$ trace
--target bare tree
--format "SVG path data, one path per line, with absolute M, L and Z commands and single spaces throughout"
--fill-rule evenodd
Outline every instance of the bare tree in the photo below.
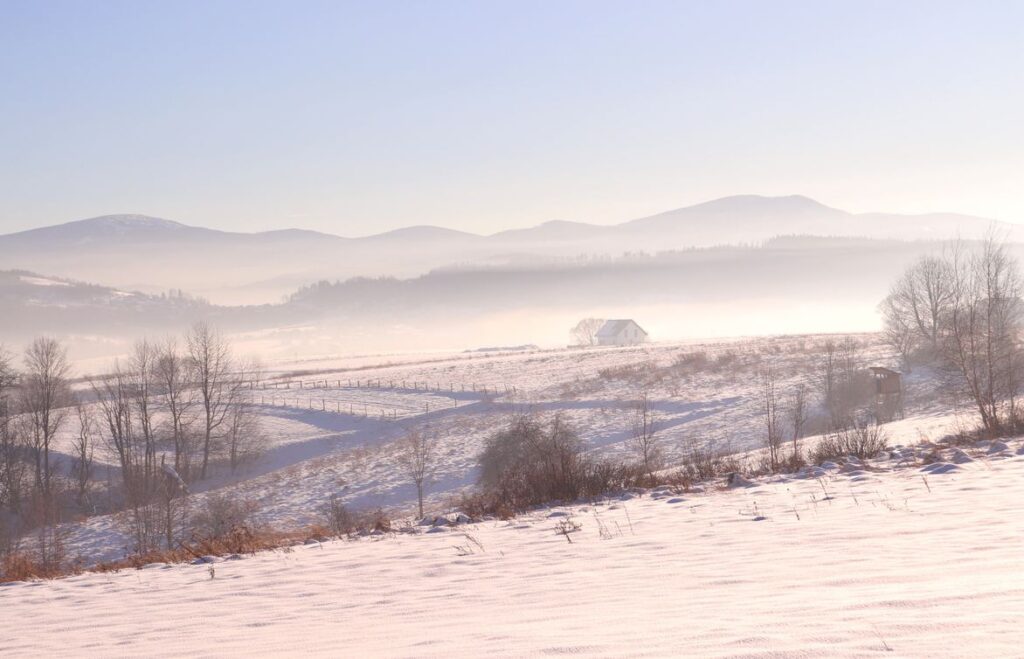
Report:
M 224 445 L 232 472 L 236 471 L 242 464 L 255 458 L 262 452 L 265 442 L 265 438 L 259 416 L 252 403 L 247 384 L 260 380 L 261 369 L 258 363 L 244 363 L 229 380 L 228 389 L 228 410 L 225 418 Z
M 823 403 L 828 413 L 831 429 L 838 429 L 848 427 L 854 419 L 859 408 L 868 402 L 867 398 L 870 393 L 865 373 L 861 368 L 860 346 L 853 338 L 847 337 L 839 342 L 829 340 L 825 343 L 819 369 L 819 378 Z
M 151 434 L 148 439 L 139 416 L 143 415 L 139 380 L 140 376 L 133 368 L 125 368 L 116 361 L 110 374 L 101 379 L 92 381 L 102 430 L 110 450 L 116 457 L 120 465 L 127 514 L 124 518 L 126 532 L 133 538 L 135 551 L 143 553 L 157 549 L 161 540 L 162 518 L 158 497 L 160 481 Z M 138 354 L 129 361 L 137 369 Z
M 156 349 L 151 343 L 144 339 L 135 344 L 129 364 L 130 396 L 134 406 L 134 419 L 137 425 L 138 437 L 141 443 L 142 459 L 140 476 L 147 492 L 156 479 L 157 466 L 157 442 L 155 422 L 154 418 L 156 410 L 155 400 L 157 384 L 156 375 L 158 356 Z
M 169 465 L 165 464 L 164 456 L 161 456 L 160 472 L 156 489 L 158 505 L 160 510 L 159 521 L 159 530 L 168 549 L 175 547 L 175 539 L 184 533 L 189 521 L 189 492 L 187 484 L 177 472 Z
M 192 409 L 195 403 L 192 389 L 188 380 L 189 376 L 188 361 L 180 351 L 175 338 L 169 338 L 159 347 L 156 361 L 155 376 L 159 384 L 161 402 L 166 414 L 174 450 L 174 471 L 187 481 L 191 473 L 191 446 L 189 430 Z
M 11 355 L 1 343 L 0 345 L 0 413 L 9 414 L 9 406 L 14 402 L 11 400 L 14 388 L 18 381 L 18 374 Z
M 640 458 L 644 471 L 649 479 L 654 480 L 654 472 L 661 468 L 663 457 L 660 444 L 660 437 L 657 433 L 657 424 L 648 393 L 644 390 L 638 400 L 634 402 L 632 409 L 631 430 L 631 439 L 634 450 Z
M 25 352 L 25 372 L 22 378 L 21 395 L 21 411 L 27 423 L 35 459 L 36 484 L 42 496 L 44 507 L 44 524 L 52 521 L 54 499 L 50 453 L 53 440 L 66 419 L 70 395 L 68 380 L 70 368 L 65 348 L 55 339 L 42 337 L 33 341 Z
M 605 323 L 604 319 L 590 318 L 586 318 L 579 321 L 575 327 L 571 330 L 571 334 L 576 345 L 585 346 L 592 346 L 597 344 L 597 333 Z
M 433 475 L 437 463 L 436 439 L 430 429 L 411 429 L 399 443 L 398 461 L 406 476 L 413 482 L 417 491 L 418 509 L 420 518 L 424 515 L 424 501 L 425 489 Z
M 14 367 L 11 355 L 0 345 L 0 540 L 5 538 L 12 542 L 16 532 L 25 496 L 27 473 L 27 466 L 24 458 L 25 448 L 18 425 L 14 422 L 18 375 Z M 0 542 L 0 556 L 5 547 L 9 548 L 11 542 Z
M 139 453 L 134 416 L 135 405 L 133 399 L 131 376 L 124 370 L 119 362 L 115 362 L 110 373 L 102 378 L 89 381 L 95 397 L 100 420 L 99 425 L 109 450 L 116 458 L 121 469 L 121 476 L 128 505 L 134 505 L 144 498 L 145 486 L 140 477 L 145 473 L 139 466 L 145 462 Z
M 1017 263 L 1008 253 L 1004 244 L 990 236 L 976 253 L 966 254 L 959 247 L 952 256 L 953 290 L 945 354 L 948 362 L 961 378 L 964 391 L 977 407 L 984 429 L 995 436 L 1017 423 L 1016 402 L 1020 388 L 1018 372 L 1022 361 L 1020 340 L 1022 327 L 1021 291 L 1022 283 Z
M 94 472 L 94 439 L 95 423 L 90 408 L 80 402 L 75 406 L 78 419 L 78 432 L 73 441 L 72 447 L 74 459 L 71 472 L 76 484 L 76 502 L 82 509 L 87 505 L 89 492 Z
M 912 369 L 912 355 L 920 339 L 918 331 L 911 323 L 912 318 L 900 306 L 897 298 L 890 294 L 879 306 L 883 321 L 883 336 L 885 340 L 899 356 L 903 369 L 909 373 Z
M 936 256 L 925 256 L 911 266 L 892 287 L 889 294 L 882 304 L 887 335 L 891 333 L 900 338 L 900 345 L 909 340 L 915 347 L 925 347 L 931 355 L 938 355 L 941 347 L 943 330 L 953 301 L 953 279 L 955 275 L 949 259 Z
M 773 473 L 777 473 L 782 465 L 783 433 L 779 417 L 779 405 L 777 393 L 777 378 L 773 367 L 769 366 L 762 370 L 761 374 L 762 396 L 762 411 L 765 415 L 766 429 L 765 445 L 768 451 L 769 464 Z
M 202 423 L 203 439 L 200 478 L 206 479 L 212 444 L 215 434 L 224 422 L 230 407 L 232 360 L 229 343 L 217 330 L 207 323 L 198 323 L 192 328 L 187 339 L 191 377 L 197 390 L 202 413 Z
M 808 395 L 807 386 L 803 383 L 798 383 L 792 392 L 789 410 L 792 429 L 792 441 L 794 457 L 800 457 L 799 441 L 805 436 L 805 428 L 809 415 Z
M 839 375 L 838 354 L 836 343 L 829 338 L 824 345 L 819 368 L 819 377 L 821 385 L 821 394 L 824 405 L 829 414 L 832 426 L 838 425 L 836 421 L 835 399 L 837 395 Z

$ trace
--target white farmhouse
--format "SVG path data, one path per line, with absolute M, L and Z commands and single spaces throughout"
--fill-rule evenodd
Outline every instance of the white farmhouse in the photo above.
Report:
M 606 321 L 598 331 L 596 337 L 598 345 L 605 345 L 624 346 L 641 344 L 647 340 L 649 334 L 631 319 L 617 319 Z

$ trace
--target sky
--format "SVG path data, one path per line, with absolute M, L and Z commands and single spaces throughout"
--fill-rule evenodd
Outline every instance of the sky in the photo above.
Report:
M 297 227 L 355 236 L 423 223 L 486 234 L 556 219 L 611 224 L 731 194 L 803 194 L 844 210 L 905 212 L 954 211 L 1024 223 L 1024 40 L 1024 2 L 731 2 L 549 2 L 346 2 L 0 0 L 0 234 L 111 213 L 142 213 L 224 230 L 253 231 Z

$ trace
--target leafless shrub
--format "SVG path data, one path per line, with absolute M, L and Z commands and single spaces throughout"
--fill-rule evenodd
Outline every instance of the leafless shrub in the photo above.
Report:
M 0 554 L 0 582 L 26 581 L 40 579 L 50 579 L 68 575 L 72 573 L 65 566 L 48 564 L 33 553 L 25 550 L 20 550 L 5 554 Z
M 209 495 L 202 506 L 192 517 L 191 524 L 194 533 L 206 538 L 217 538 L 225 535 L 234 528 L 247 527 L 253 527 L 253 518 L 258 509 L 257 504 L 253 501 L 235 498 L 227 494 L 214 493 Z
M 862 459 L 873 458 L 887 448 L 887 436 L 883 428 L 876 424 L 861 422 L 855 422 L 848 427 L 825 435 L 821 439 L 812 452 L 812 459 L 816 464 L 826 460 L 834 460 L 852 456 Z
M 657 423 L 648 393 L 644 391 L 632 407 L 631 430 L 631 439 L 633 448 L 639 458 L 643 469 L 649 479 L 653 480 L 655 471 L 662 467 L 663 457 L 658 432 Z
M 358 526 L 356 515 L 345 506 L 337 495 L 332 495 L 325 506 L 324 511 L 324 516 L 327 527 L 336 535 L 341 536 L 348 535 L 357 530 Z
M 425 488 L 430 482 L 437 462 L 436 439 L 431 429 L 427 428 L 410 430 L 399 444 L 398 463 L 406 475 L 414 484 L 417 492 L 418 510 L 420 518 L 424 515 L 424 498 Z
M 706 351 L 694 351 L 692 352 L 681 352 L 674 357 L 673 364 L 674 369 L 683 374 L 694 374 L 699 373 L 708 369 L 710 362 Z
M 566 538 L 568 543 L 572 544 L 571 534 L 581 531 L 582 525 L 574 520 L 570 517 L 567 517 L 556 524 L 555 529 L 556 534 L 561 535 Z
M 730 473 L 743 472 L 743 466 L 739 459 L 725 448 L 713 448 L 701 445 L 691 439 L 689 439 L 677 474 L 683 477 L 690 483 L 702 482 L 722 477 Z
M 130 548 L 132 553 L 142 554 L 158 550 L 161 545 L 162 535 L 160 507 L 154 503 L 136 503 L 115 518 L 125 536 L 131 538 L 132 544 Z
M 489 436 L 479 460 L 481 474 L 479 483 L 481 490 L 476 501 L 470 504 L 475 510 L 489 514 L 500 514 L 519 511 L 535 505 L 556 501 L 571 501 L 634 485 L 642 474 L 642 469 L 612 462 L 597 460 L 584 454 L 582 442 L 573 428 L 560 416 L 556 415 L 545 423 L 533 416 L 521 415 L 513 418 L 507 427 Z
M 633 383 L 643 383 L 649 378 L 651 373 L 657 369 L 656 365 L 647 361 L 642 362 L 630 363 L 606 367 L 598 370 L 598 374 L 600 378 L 607 380 L 615 380 Z
M 762 412 L 764 416 L 766 426 L 765 445 L 769 461 L 769 467 L 772 473 L 777 473 L 781 465 L 782 459 L 782 448 L 784 439 L 781 425 L 777 390 L 777 381 L 775 371 L 770 365 L 761 371 L 761 392 Z
M 392 528 L 390 519 L 381 508 L 367 512 L 350 510 L 337 495 L 332 495 L 324 507 L 323 514 L 325 526 L 334 534 L 338 536 L 347 536 L 359 533 L 382 532 L 390 532 Z
M 791 393 L 789 409 L 789 418 L 792 430 L 793 454 L 800 454 L 799 442 L 805 435 L 810 412 L 809 406 L 807 386 L 801 382 L 796 385 Z
M 736 370 L 742 363 L 741 355 L 735 349 L 729 349 L 716 354 L 712 370 L 718 373 Z

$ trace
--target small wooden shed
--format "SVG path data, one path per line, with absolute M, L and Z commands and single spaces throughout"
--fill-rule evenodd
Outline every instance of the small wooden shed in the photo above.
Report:
M 870 370 L 875 383 L 875 411 L 876 419 L 880 422 L 888 422 L 898 417 L 902 419 L 903 413 L 902 386 L 901 375 L 898 371 L 879 366 L 871 366 Z
M 902 392 L 901 377 L 901 373 L 888 368 L 877 366 L 869 367 L 874 377 L 876 389 L 876 395 L 898 395 Z

